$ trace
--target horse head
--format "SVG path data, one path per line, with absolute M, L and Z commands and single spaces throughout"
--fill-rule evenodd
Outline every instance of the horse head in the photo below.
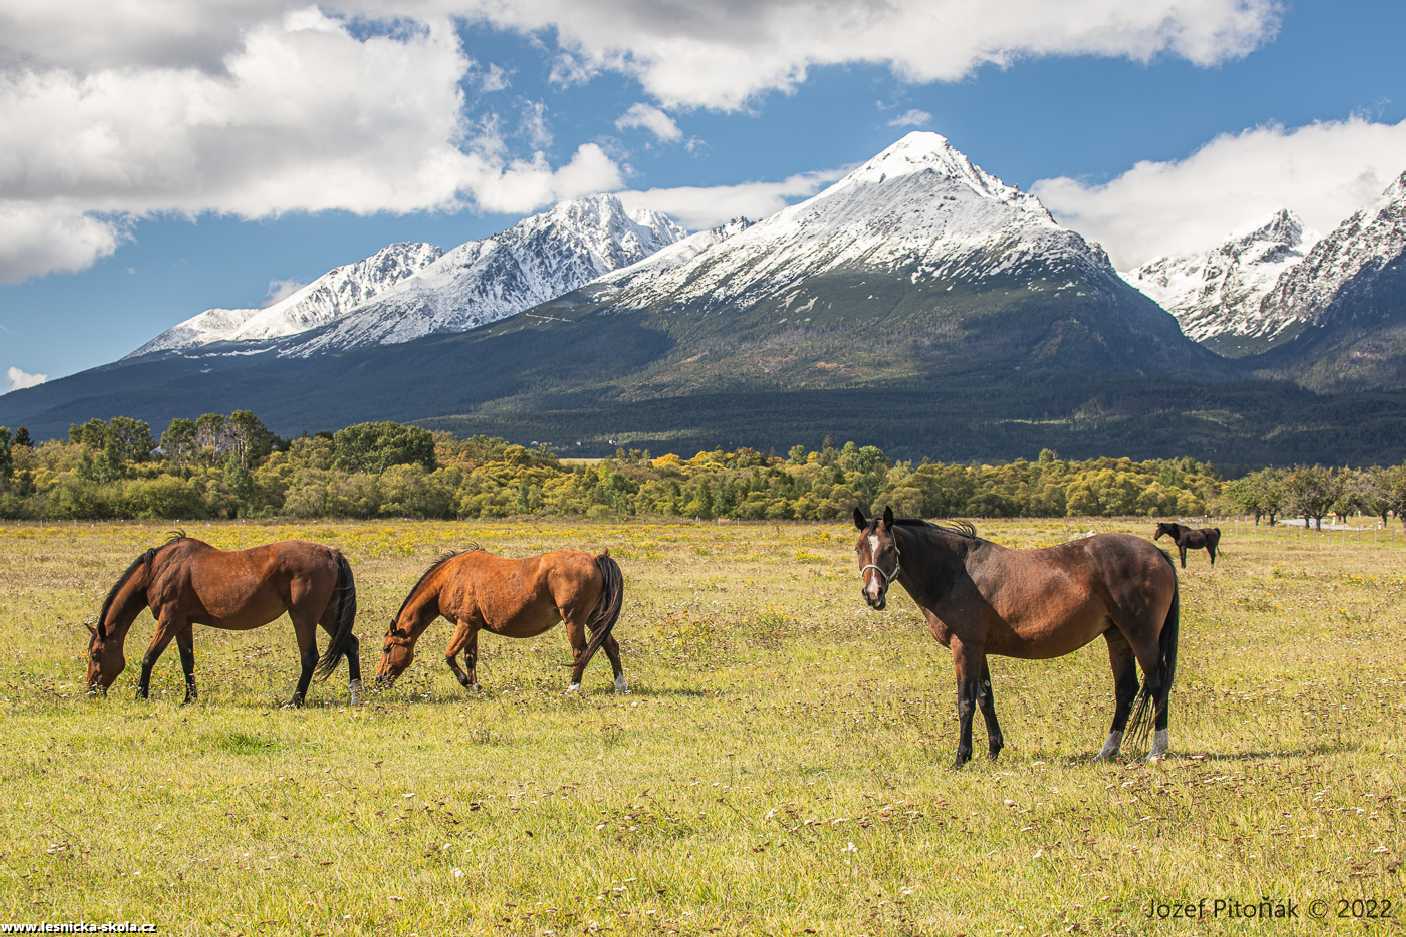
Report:
M 862 510 L 855 507 L 853 518 L 856 528 L 860 533 L 856 547 L 856 555 L 863 584 L 861 593 L 868 605 L 876 611 L 885 609 L 888 588 L 901 572 L 901 561 L 898 547 L 893 535 L 894 520 L 891 508 L 886 507 L 882 516 L 872 521 L 866 518 Z

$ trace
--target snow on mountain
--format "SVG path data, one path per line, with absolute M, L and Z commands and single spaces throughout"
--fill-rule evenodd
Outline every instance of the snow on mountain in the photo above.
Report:
M 1262 311 L 1262 301 L 1283 274 L 1304 258 L 1318 237 L 1292 211 L 1283 208 L 1263 224 L 1208 251 L 1179 256 L 1158 258 L 1119 275 L 1177 318 L 1186 336 L 1226 352 L 1251 350 L 1257 343 L 1269 341 L 1286 326 L 1275 314 Z
M 1284 273 L 1262 301 L 1261 315 L 1279 332 L 1299 329 L 1308 324 L 1322 324 L 1349 286 L 1362 283 L 1406 256 L 1406 171 L 1389 185 L 1374 203 L 1348 217 L 1314 246 L 1301 263 Z
M 128 355 L 132 357 L 160 351 L 184 349 L 219 342 L 259 341 L 296 334 L 325 324 L 384 293 L 392 286 L 421 270 L 441 256 L 443 252 L 433 245 L 425 243 L 391 244 L 363 260 L 335 268 L 276 303 L 261 309 L 209 309 L 167 330 Z
M 686 263 L 725 240 L 754 224 L 753 220 L 740 216 L 719 225 L 695 233 L 666 247 L 638 262 L 606 274 L 593 281 L 591 285 L 615 289 L 625 288 L 637 280 L 661 274 Z
M 941 134 L 913 131 L 815 196 L 778 211 L 689 260 L 648 277 L 640 277 L 611 302 L 617 306 L 642 308 L 653 304 L 749 307 L 767 298 L 785 296 L 816 276 L 848 269 L 878 269 L 899 272 L 912 280 L 971 282 L 1039 269 L 1041 277 L 1069 284 L 1091 278 L 1107 283 L 1116 276 L 1102 249 L 1057 223 L 1036 196 L 1018 190 L 976 166 Z
M 287 344 L 280 354 L 304 356 L 373 344 L 400 343 L 434 333 L 460 331 L 491 323 L 568 293 L 601 276 L 636 263 L 685 238 L 687 232 L 667 216 L 645 208 L 627 210 L 617 196 L 606 194 L 560 202 L 542 213 L 528 217 L 486 240 L 468 242 L 447 252 L 434 263 L 322 330 Z

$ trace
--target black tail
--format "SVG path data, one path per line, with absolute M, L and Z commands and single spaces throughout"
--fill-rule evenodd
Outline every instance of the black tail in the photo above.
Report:
M 338 572 L 335 594 L 337 603 L 336 630 L 330 641 L 317 669 L 319 679 L 325 679 L 333 672 L 346 653 L 351 637 L 357 609 L 356 587 L 351 567 L 341 551 L 334 551 Z
M 1178 653 L 1180 617 L 1179 584 L 1176 579 L 1176 568 L 1170 556 L 1164 552 L 1163 556 L 1171 567 L 1174 579 L 1174 593 L 1159 638 L 1159 666 L 1160 676 L 1158 694 L 1164 701 L 1169 696 L 1175 676 Z M 1128 726 L 1127 741 L 1136 752 L 1146 749 L 1152 726 L 1156 702 L 1149 693 L 1150 675 L 1146 675 Z
M 573 682 L 579 682 L 589 662 L 611 632 L 619 616 L 623 601 L 623 576 L 617 563 L 611 558 L 606 550 L 596 557 L 596 564 L 602 576 L 602 593 L 587 625 L 591 632 L 591 638 L 581 658 L 573 671 Z

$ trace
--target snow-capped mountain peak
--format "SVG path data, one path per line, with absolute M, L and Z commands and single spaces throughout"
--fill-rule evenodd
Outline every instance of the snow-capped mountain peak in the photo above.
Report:
M 1335 303 L 1346 287 L 1400 261 L 1406 253 L 1406 171 L 1390 183 L 1373 203 L 1351 215 L 1318 242 L 1299 264 L 1284 273 L 1263 300 L 1263 315 L 1272 318 L 1277 330 L 1286 332 L 1320 320 Z
M 224 343 L 278 341 L 279 354 L 304 355 L 371 344 L 400 342 L 436 332 L 462 330 L 485 324 L 553 299 L 607 273 L 638 262 L 685 238 L 688 233 L 668 216 L 645 207 L 627 209 L 616 195 L 602 194 L 559 202 L 488 238 L 466 242 L 445 253 L 431 244 L 393 244 L 358 262 L 335 268 L 287 297 L 263 309 L 210 309 L 173 327 L 133 352 L 131 356 Z
M 978 167 L 939 133 L 911 132 L 810 199 L 788 206 L 683 263 L 660 271 L 658 276 L 637 277 L 614 303 L 633 308 L 656 304 L 749 307 L 765 299 L 791 295 L 798 284 L 843 271 L 879 270 L 900 273 L 912 283 L 974 281 L 1039 268 L 1041 275 L 1066 284 L 1084 275 L 1104 283 L 1115 276 L 1102 249 L 1057 223 L 1034 195 L 1024 193 Z
M 1257 350 L 1283 327 L 1276 317 L 1263 311 L 1262 302 L 1283 274 L 1303 259 L 1318 238 L 1293 211 L 1281 209 L 1264 222 L 1208 251 L 1155 259 L 1121 275 L 1128 282 L 1174 315 L 1187 336 L 1229 355 Z
M 560 202 L 484 240 L 468 242 L 445 253 L 440 259 L 329 325 L 285 346 L 281 353 L 302 356 L 367 345 L 405 342 L 431 333 L 461 331 L 488 324 L 561 296 L 609 272 L 634 264 L 685 238 L 687 231 L 665 215 L 642 207 L 628 211 L 616 195 L 600 194 Z
M 841 192 L 850 187 L 883 183 L 902 176 L 929 173 L 966 184 L 976 193 L 1013 204 L 1024 201 L 1036 206 L 1041 205 L 1034 196 L 1028 195 L 978 167 L 943 135 L 929 131 L 912 131 L 848 173 L 826 190 L 829 194 Z
M 133 352 L 127 357 L 225 342 L 258 341 L 292 335 L 323 325 L 382 294 L 392 286 L 419 271 L 440 257 L 443 251 L 429 243 L 396 243 L 383 248 L 365 259 L 335 268 L 275 303 L 260 309 L 209 309 L 167 330 Z

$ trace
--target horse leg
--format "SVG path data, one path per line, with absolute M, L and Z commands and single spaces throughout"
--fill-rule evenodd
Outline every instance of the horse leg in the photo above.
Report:
M 1215 565 L 1216 557 L 1216 548 L 1214 544 L 1208 544 L 1208 553 L 1210 557 L 1210 562 L 1213 567 Z
M 306 693 L 318 660 L 316 641 L 317 621 L 296 609 L 290 611 L 299 647 L 301 671 L 297 686 L 288 707 L 299 708 L 303 706 Z
M 985 667 L 985 655 L 983 649 L 971 647 L 954 637 L 952 642 L 957 684 L 957 706 L 960 728 L 959 742 L 954 763 L 954 769 L 960 769 L 971 759 L 972 745 L 972 726 L 980 690 L 981 676 Z
M 190 625 L 177 621 L 174 617 L 163 615 L 158 621 L 157 628 L 142 659 L 142 668 L 136 695 L 143 700 L 149 698 L 149 682 L 153 667 L 171 640 L 182 627 L 188 629 Z
M 1187 547 L 1179 542 L 1180 563 L 1182 569 L 1186 569 Z
M 1095 757 L 1094 761 L 1106 761 L 1118 755 L 1130 708 L 1139 688 L 1135 658 L 1126 637 L 1115 628 L 1110 628 L 1104 635 L 1107 643 L 1110 663 L 1115 683 L 1115 710 L 1109 734 L 1101 750 Z
M 1132 642 L 1132 650 L 1142 668 L 1144 676 L 1143 694 L 1145 699 L 1139 701 L 1134 719 L 1134 728 L 1142 727 L 1142 733 L 1134 732 L 1135 737 L 1140 735 L 1145 739 L 1144 705 L 1154 706 L 1154 735 L 1147 757 L 1149 761 L 1160 759 L 1166 752 L 1168 744 L 1167 717 L 1168 691 L 1161 663 L 1161 655 L 1157 638 L 1146 641 Z
M 349 706 L 360 706 L 362 689 L 359 656 L 359 640 L 353 632 L 346 635 L 346 655 L 349 671 Z M 336 617 L 339 610 L 335 602 L 329 602 L 318 623 L 329 634 L 329 641 L 336 641 L 337 625 Z
M 470 620 L 463 620 L 458 623 L 451 637 L 445 653 L 446 663 L 462 686 L 468 690 L 479 689 L 476 677 L 477 639 L 478 624 Z M 467 672 L 461 670 L 457 662 L 457 655 L 463 650 Z
M 192 629 L 188 623 L 175 634 L 186 686 L 186 692 L 183 701 L 183 705 L 193 702 L 197 696 L 194 674 L 194 662 Z
M 588 643 L 586 635 L 585 613 L 577 614 L 572 611 L 561 611 L 573 656 L 573 666 L 571 680 L 566 692 L 570 693 L 579 692 L 584 666 L 584 655 Z
M 603 641 L 601 645 L 611 664 L 614 676 L 615 692 L 628 694 L 629 690 L 621 662 L 618 643 L 612 635 L 608 635 Z
M 981 684 L 979 690 L 979 702 L 988 733 L 989 753 L 989 758 L 995 761 L 1004 746 L 1003 736 L 997 718 L 988 662 L 984 660 L 983 664 Z

